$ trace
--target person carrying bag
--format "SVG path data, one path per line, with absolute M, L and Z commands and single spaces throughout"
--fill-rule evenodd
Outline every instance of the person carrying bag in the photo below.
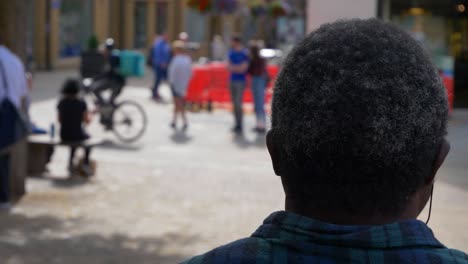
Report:
M 5 95 L 0 104 L 0 153 L 4 152 L 10 147 L 20 140 L 27 136 L 29 132 L 27 119 L 25 115 L 18 109 L 8 96 L 10 92 L 10 88 L 7 81 L 7 77 L 4 64 L 0 60 L 0 77 L 2 80 L 3 87 Z
M 10 167 L 11 157 L 10 153 L 15 144 L 29 135 L 29 124 L 26 113 L 21 113 L 21 99 L 26 91 L 26 87 L 22 87 L 20 76 L 24 76 L 24 72 L 16 74 L 7 73 L 6 65 L 5 61 L 9 61 L 15 56 L 5 48 L 0 46 L 0 58 L 0 91 L 2 96 L 0 98 L 0 209 L 8 209 L 11 207 L 10 198 L 10 180 L 11 174 Z M 10 69 L 21 71 L 22 67 L 22 63 L 15 57 L 15 61 L 11 60 Z M 14 95 L 18 95 L 18 100 L 15 105 L 15 101 Z M 7 78 L 18 78 L 17 81 L 11 81 L 17 79 L 10 79 L 10 83 Z M 15 87 L 10 84 L 19 85 Z M 24 78 L 24 86 L 26 81 Z M 19 89 L 18 91 L 13 89 Z

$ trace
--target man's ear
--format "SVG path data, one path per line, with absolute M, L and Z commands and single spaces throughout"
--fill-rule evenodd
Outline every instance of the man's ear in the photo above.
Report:
M 281 176 L 281 158 L 278 149 L 278 143 L 275 139 L 274 130 L 272 129 L 267 133 L 266 138 L 266 142 L 268 150 L 269 151 L 272 162 L 273 168 L 275 172 L 276 175 Z
M 444 138 L 439 149 L 439 151 L 433 164 L 430 177 L 426 180 L 426 184 L 432 184 L 438 171 L 444 162 L 449 152 L 451 147 L 449 142 Z

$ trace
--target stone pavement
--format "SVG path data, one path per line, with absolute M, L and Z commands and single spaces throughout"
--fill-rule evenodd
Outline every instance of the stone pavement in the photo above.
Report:
M 0 255 L 3 263 L 11 264 L 28 263 L 176 263 L 195 254 L 202 253 L 214 247 L 251 234 L 268 214 L 283 207 L 283 194 L 279 178 L 274 176 L 265 145 L 265 140 L 249 131 L 244 138 L 234 138 L 229 131 L 232 121 L 231 115 L 224 111 L 189 114 L 190 126 L 187 134 L 173 132 L 169 127 L 171 104 L 156 104 L 149 100 L 149 90 L 144 88 L 152 81 L 149 77 L 139 80 L 132 80 L 120 99 L 133 99 L 144 106 L 149 117 L 149 127 L 144 137 L 137 143 L 130 145 L 122 144 L 111 134 L 104 133 L 97 123 L 90 126 L 92 134 L 106 139 L 106 144 L 96 149 L 92 157 L 98 161 L 98 175 L 89 181 L 68 178 L 66 173 L 67 149 L 58 148 L 49 167 L 50 171 L 44 178 L 28 178 L 28 193 L 10 213 L 0 215 Z M 438 237 L 448 246 L 468 251 L 467 219 L 468 215 L 468 177 L 466 172 L 468 168 L 468 111 L 456 111 L 451 119 L 449 137 L 452 142 L 452 152 L 447 163 L 439 174 L 436 187 L 432 219 L 430 225 Z M 36 77 L 36 89 L 33 93 L 32 117 L 40 125 L 48 127 L 56 118 L 54 97 L 64 77 L 73 75 L 73 72 L 40 73 Z M 246 128 L 252 127 L 254 122 L 253 116 L 248 115 Z

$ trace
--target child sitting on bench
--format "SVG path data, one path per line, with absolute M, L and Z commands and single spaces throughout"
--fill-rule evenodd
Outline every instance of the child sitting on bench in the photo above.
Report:
M 68 169 L 72 175 L 75 171 L 76 166 L 74 164 L 75 153 L 77 148 L 74 144 L 88 139 L 91 137 L 85 132 L 84 125 L 90 123 L 90 117 L 87 108 L 86 102 L 81 98 L 79 96 L 80 85 L 78 81 L 73 79 L 69 79 L 65 83 L 62 90 L 62 97 L 58 105 L 58 117 L 60 124 L 60 136 L 62 141 L 71 143 L 71 148 Z M 91 148 L 87 147 L 84 147 L 85 157 L 84 155 L 83 163 L 77 168 L 87 176 L 91 176 L 93 174 L 93 170 L 90 164 L 90 156 Z

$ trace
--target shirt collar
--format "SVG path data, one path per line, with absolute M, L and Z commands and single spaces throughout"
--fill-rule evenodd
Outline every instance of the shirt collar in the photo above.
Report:
M 337 246 L 358 248 L 381 249 L 413 247 L 428 247 L 445 248 L 434 236 L 430 228 L 423 222 L 416 220 L 412 220 L 384 225 L 368 226 L 351 226 L 330 224 L 289 212 L 281 211 L 270 215 L 252 236 L 267 239 L 290 241 L 298 241 Z

